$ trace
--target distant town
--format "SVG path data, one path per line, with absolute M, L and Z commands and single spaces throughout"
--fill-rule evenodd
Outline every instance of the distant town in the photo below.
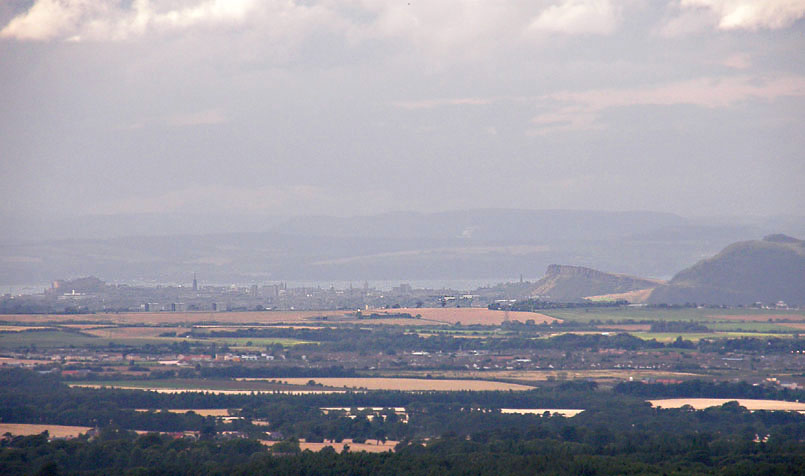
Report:
M 368 282 L 342 289 L 331 287 L 291 287 L 284 283 L 242 286 L 205 285 L 194 275 L 189 284 L 147 286 L 111 285 L 95 277 L 53 281 L 52 286 L 37 294 L 5 294 L 0 301 L 0 313 L 84 313 L 107 312 L 177 312 L 200 311 L 213 312 L 281 310 L 362 310 L 378 308 L 455 307 L 487 307 L 493 303 L 510 302 L 530 297 L 535 285 L 523 280 L 467 291 L 451 289 L 417 289 L 404 282 L 387 291 L 370 286 Z

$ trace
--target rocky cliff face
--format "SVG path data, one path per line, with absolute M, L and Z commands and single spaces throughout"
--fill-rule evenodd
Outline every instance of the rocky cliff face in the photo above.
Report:
M 563 300 L 579 300 L 585 297 L 628 292 L 656 287 L 662 283 L 659 281 L 604 272 L 585 267 L 553 264 L 548 267 L 545 275 L 536 285 L 532 295 L 556 301 Z

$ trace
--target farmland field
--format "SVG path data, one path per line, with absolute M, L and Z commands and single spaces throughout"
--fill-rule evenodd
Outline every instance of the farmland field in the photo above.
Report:
M 161 334 L 173 332 L 188 332 L 190 329 L 186 327 L 157 327 L 135 326 L 106 326 L 104 327 L 97 327 L 83 330 L 81 332 L 99 337 L 111 339 L 132 338 L 158 338 Z
M 304 389 L 300 390 L 288 390 L 284 389 L 276 390 L 237 390 L 215 389 L 185 388 L 170 388 L 142 386 L 112 386 L 97 384 L 70 384 L 71 387 L 100 388 L 104 387 L 125 390 L 137 390 L 152 391 L 156 393 L 169 394 L 176 394 L 196 392 L 201 392 L 216 395 L 244 395 L 272 393 L 291 395 L 321 394 L 340 393 L 345 393 L 345 390 L 319 389 L 308 390 Z
M 523 409 L 503 408 L 499 411 L 504 414 L 519 414 L 523 415 L 527 414 L 534 415 L 542 415 L 546 412 L 553 414 L 557 414 L 566 417 L 573 417 L 584 411 L 583 409 Z
M 36 359 L 30 359 L 7 357 L 0 357 L 0 366 L 11 365 L 9 366 L 30 365 L 35 365 L 52 363 L 52 360 Z
M 745 407 L 749 410 L 777 410 L 805 412 L 805 403 L 773 400 L 745 399 L 703 398 L 678 398 L 674 399 L 670 399 L 648 400 L 654 406 L 665 408 L 679 408 L 685 405 L 689 405 L 696 409 L 702 409 L 722 405 L 730 401 L 737 401 L 740 405 Z
M 320 387 L 306 385 L 309 379 L 299 379 L 304 381 L 300 383 L 281 383 L 277 381 L 272 382 L 268 379 L 251 381 L 245 380 L 211 379 L 160 379 L 144 381 L 140 380 L 130 380 L 95 382 L 75 382 L 70 386 L 91 387 L 106 387 L 160 391 L 171 393 L 187 391 L 192 392 L 200 391 L 218 393 L 279 392 L 323 393 L 321 391 L 334 390 Z
M 69 438 L 76 437 L 90 430 L 90 427 L 41 424 L 27 424 L 5 423 L 0 423 L 0 435 L 7 433 L 14 435 L 19 435 L 23 436 L 40 434 L 44 431 L 48 431 L 50 437 L 63 438 Z
M 33 323 L 51 322 L 76 323 L 97 323 L 161 325 L 170 324 L 209 323 L 242 324 L 302 323 L 308 322 L 312 318 L 326 316 L 343 317 L 346 311 L 254 311 L 252 312 L 161 312 L 76 314 L 0 315 L 0 322 Z
M 618 325 L 600 325 L 596 327 L 603 329 L 610 329 L 628 332 L 641 331 L 649 331 L 652 325 L 649 324 L 622 324 Z
M 27 347 L 32 345 L 38 347 L 60 347 L 72 345 L 79 346 L 84 346 L 103 345 L 107 343 L 105 340 L 73 332 L 66 332 L 55 330 L 48 330 L 44 331 L 27 331 L 12 333 L 8 332 L 4 333 L 0 333 L 0 349 L 10 349 L 22 347 Z
M 733 321 L 762 322 L 768 322 L 771 320 L 787 320 L 801 322 L 805 322 L 805 314 L 800 313 L 773 311 L 765 313 L 759 313 L 754 310 L 748 311 L 745 313 L 735 313 L 735 310 L 730 310 L 728 314 L 716 314 L 709 316 L 717 319 L 721 319 Z
M 413 377 L 423 377 L 427 374 L 444 379 L 491 379 L 525 383 L 545 381 L 551 379 L 561 380 L 568 379 L 619 380 L 655 378 L 688 379 L 701 376 L 694 373 L 656 370 L 607 369 L 605 370 L 492 370 L 488 371 L 474 370 L 441 370 L 413 371 L 407 370 L 382 372 L 388 376 Z
M 530 390 L 532 387 L 526 385 L 486 380 L 465 380 L 402 378 L 361 377 L 354 378 L 314 378 L 315 382 L 330 388 L 377 390 L 422 391 L 459 391 L 466 390 L 481 391 Z M 308 382 L 309 378 L 288 378 L 283 380 L 291 384 L 302 385 Z M 261 380 L 265 379 L 243 379 L 250 381 Z
M 463 325 L 501 325 L 507 318 L 507 312 L 482 308 L 436 308 L 375 309 L 364 312 L 380 314 L 408 314 L 422 317 L 414 320 L 396 317 L 376 319 L 358 319 L 349 311 L 289 311 L 211 312 L 108 313 L 73 315 L 0 315 L 1 330 L 14 331 L 26 328 L 40 328 L 47 324 L 76 328 L 100 337 L 117 339 L 134 338 L 156 338 L 164 332 L 181 332 L 192 327 L 226 330 L 234 330 L 249 327 L 284 325 L 310 327 L 331 326 L 341 324 L 394 325 L 424 327 L 452 325 L 458 322 Z M 508 317 L 510 321 L 545 323 L 559 322 L 563 320 L 585 323 L 595 320 L 606 322 L 613 321 L 613 326 L 641 325 L 640 321 L 695 321 L 720 331 L 792 332 L 805 322 L 805 312 L 747 309 L 733 309 L 727 310 L 688 308 L 679 309 L 633 308 L 606 308 L 552 309 L 536 312 L 509 311 Z M 622 328 L 627 331 L 638 329 Z
M 704 339 L 732 338 L 751 337 L 783 337 L 790 336 L 790 334 L 760 333 L 758 332 L 712 332 L 708 333 L 704 332 L 685 333 L 677 332 L 631 332 L 633 336 L 646 340 L 650 340 L 654 339 L 660 342 L 671 342 L 679 337 L 694 342 Z
M 720 320 L 707 322 L 705 326 L 717 331 L 736 331 L 782 333 L 793 333 L 792 329 L 796 329 L 799 325 L 805 327 L 805 323 L 775 323 L 752 321 L 741 321 Z
M 595 302 L 600 301 L 611 301 L 626 300 L 632 303 L 644 303 L 649 297 L 654 288 L 646 288 L 648 289 L 643 289 L 620 293 L 607 294 L 605 295 L 590 296 L 585 298 Z
M 164 410 L 171 413 L 184 414 L 188 412 L 193 412 L 201 416 L 227 417 L 230 416 L 229 409 L 164 409 Z M 135 411 L 140 412 L 147 412 L 152 411 L 156 412 L 163 411 L 162 409 L 135 409 Z
M 546 315 L 569 321 L 587 323 L 593 320 L 607 321 L 611 320 L 616 322 L 625 320 L 644 321 L 694 321 L 702 323 L 724 321 L 768 322 L 769 319 L 786 319 L 794 321 L 805 321 L 805 313 L 792 311 L 761 310 L 755 309 L 731 309 L 727 310 L 690 308 L 672 309 L 640 308 L 607 308 L 558 309 L 552 309 L 541 311 Z
M 210 343 L 225 344 L 232 347 L 247 348 L 263 348 L 268 345 L 277 344 L 288 346 L 310 342 L 289 338 L 258 338 L 220 337 L 198 338 L 168 337 L 163 334 L 176 333 L 180 335 L 190 331 L 191 327 L 128 326 L 109 326 L 86 328 L 74 331 L 65 330 L 61 328 L 37 327 L 32 329 L 27 326 L 3 326 L 10 329 L 19 329 L 19 332 L 0 332 L 0 348 L 21 347 L 32 345 L 40 347 L 48 347 L 78 345 L 92 345 L 97 346 L 106 345 L 110 342 L 121 344 L 141 345 L 148 343 L 154 344 L 162 342 L 185 341 L 195 343 Z M 228 328 L 234 330 L 243 328 Z M 32 330 L 37 332 L 23 332 Z M 39 329 L 48 329 L 43 331 Z
M 498 310 L 491 310 L 484 308 L 438 308 L 405 308 L 374 310 L 370 312 L 393 314 L 405 313 L 415 316 L 419 314 L 425 320 L 437 321 L 446 324 L 453 324 L 457 322 L 463 325 L 501 325 L 506 318 L 506 312 Z M 528 320 L 533 320 L 537 323 L 549 323 L 559 321 L 559 319 L 541 313 L 510 311 L 507 316 L 511 320 L 517 320 L 524 323 Z
M 20 332 L 32 330 L 38 330 L 49 329 L 49 327 L 41 326 L 0 326 L 0 333 L 5 332 Z
M 506 312 L 479 308 L 397 308 L 371 310 L 366 312 L 382 314 L 408 314 L 412 316 L 421 315 L 421 319 L 390 318 L 386 319 L 359 319 L 347 311 L 264 311 L 242 312 L 174 312 L 108 313 L 69 315 L 48 314 L 38 315 L 0 315 L 0 322 L 29 325 L 47 323 L 84 326 L 91 325 L 144 325 L 148 326 L 185 325 L 200 323 L 224 325 L 260 325 L 283 324 L 309 325 L 316 322 L 321 322 L 329 324 L 346 323 L 431 326 L 460 323 L 464 325 L 500 325 L 506 319 Z M 528 320 L 534 320 L 538 323 L 558 321 L 556 318 L 539 313 L 511 311 L 508 319 L 524 322 Z M 330 318 L 325 321 L 320 319 L 324 317 Z
M 355 443 L 350 439 L 345 439 L 340 443 L 336 443 L 330 439 L 320 443 L 306 442 L 302 439 L 299 444 L 302 451 L 307 450 L 317 452 L 328 446 L 332 447 L 338 452 L 342 452 L 345 445 L 349 445 L 350 452 L 358 452 L 363 451 L 373 453 L 394 451 L 395 446 L 400 442 L 390 440 L 383 442 L 376 440 L 368 440 L 364 443 Z M 269 445 L 276 442 L 264 442 Z
M 234 338 L 228 337 L 212 337 L 204 339 L 191 339 L 195 342 L 214 342 L 218 344 L 224 344 L 236 349 L 261 349 L 267 346 L 272 345 L 292 346 L 302 344 L 308 344 L 315 343 L 291 338 L 275 338 L 253 337 L 238 337 Z

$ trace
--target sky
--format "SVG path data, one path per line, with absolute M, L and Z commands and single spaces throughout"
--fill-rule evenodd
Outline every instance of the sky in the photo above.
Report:
M 248 213 L 275 215 L 355 215 L 404 210 L 423 211 L 480 208 L 655 210 L 690 216 L 805 214 L 805 0 L 534 0 L 524 1 L 228 0 L 3 0 L 0 4 L 0 212 L 25 214 Z

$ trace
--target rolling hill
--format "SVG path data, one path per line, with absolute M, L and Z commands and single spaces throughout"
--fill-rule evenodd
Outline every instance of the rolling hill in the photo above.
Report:
M 556 301 L 578 300 L 586 297 L 625 293 L 654 288 L 664 282 L 618 274 L 607 273 L 584 267 L 563 265 L 550 265 L 547 270 L 545 276 L 536 283 L 533 295 Z
M 779 234 L 768 236 L 761 240 L 734 243 L 716 255 L 680 272 L 666 285 L 657 287 L 648 299 L 649 303 L 683 304 L 688 303 L 719 305 L 745 305 L 757 302 L 772 303 L 783 301 L 790 305 L 805 305 L 805 241 Z

